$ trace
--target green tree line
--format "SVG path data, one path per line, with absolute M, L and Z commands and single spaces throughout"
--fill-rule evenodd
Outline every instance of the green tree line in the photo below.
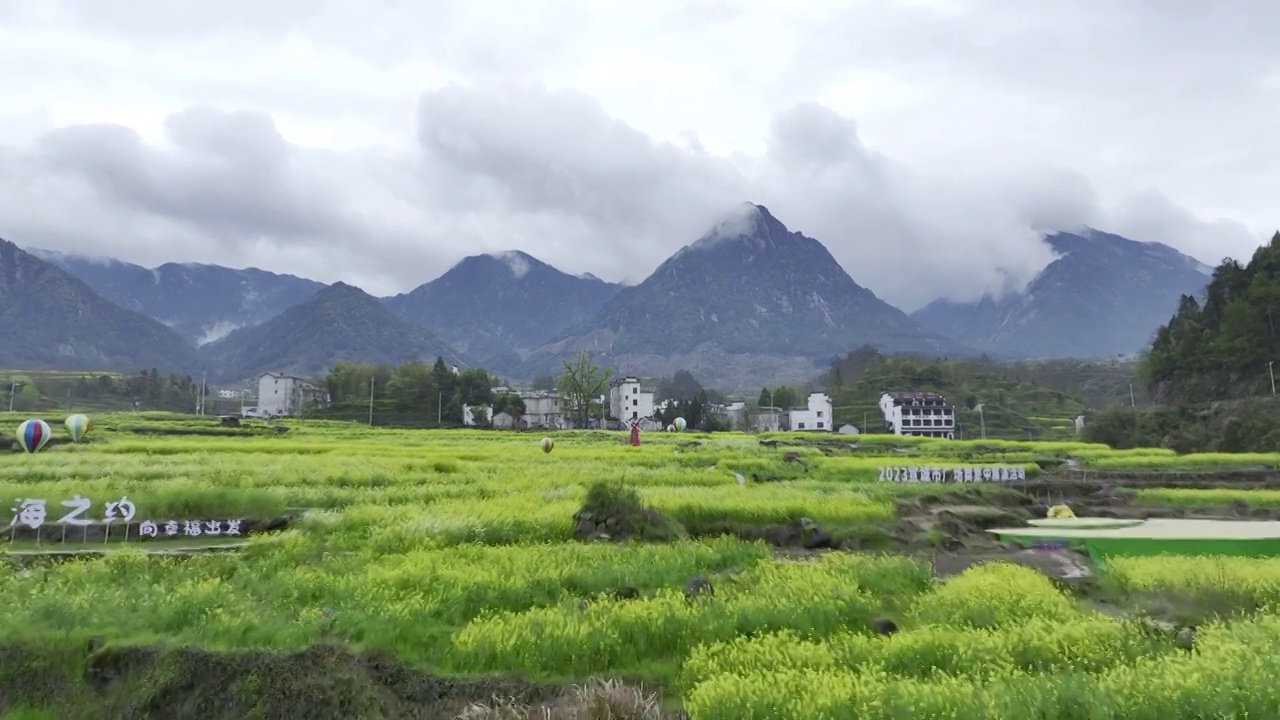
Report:
M 523 413 L 523 403 L 515 393 L 503 393 L 496 396 L 492 389 L 503 382 L 482 368 L 470 368 L 456 372 L 440 358 L 433 364 L 415 361 L 392 366 L 346 361 L 337 362 L 323 379 L 331 403 L 321 414 L 336 416 L 358 416 L 369 409 L 371 402 L 375 413 L 390 413 L 415 417 L 426 425 L 447 427 L 464 425 L 463 407 L 492 405 L 494 413 L 508 411 L 517 414 Z M 479 424 L 485 424 L 485 417 L 475 417 Z
M 76 374 L 34 371 L 11 374 L 0 378 L 0 410 L 8 410 L 11 404 L 14 411 L 61 410 L 155 410 L 190 413 L 196 410 L 200 382 L 188 375 L 166 374 L 152 368 L 132 374 Z
M 1280 353 L 1280 231 L 1265 245 L 1257 249 L 1246 265 L 1228 257 L 1215 268 L 1202 296 L 1182 295 L 1168 323 L 1160 327 L 1138 367 L 1142 385 L 1162 407 L 1146 412 L 1115 410 L 1097 416 L 1086 428 L 1087 438 L 1117 447 L 1162 446 L 1182 452 L 1203 451 L 1280 451 L 1280 401 L 1275 399 L 1274 364 Z
M 1026 439 L 1050 439 L 1076 436 L 1074 417 L 1114 404 L 1129 404 L 1129 389 L 1137 379 L 1136 363 L 1115 361 L 1053 361 L 999 362 L 986 357 L 953 360 L 884 355 L 872 346 L 864 346 L 832 360 L 823 384 L 832 399 L 835 425 L 853 424 L 865 432 L 888 432 L 878 402 L 884 392 L 934 392 L 942 394 L 956 409 L 957 431 L 965 437 L 979 437 L 985 425 L 986 436 Z M 1135 387 L 1134 401 L 1146 401 L 1140 387 Z
M 1170 321 L 1159 329 L 1141 364 L 1142 380 L 1155 398 L 1164 403 L 1186 404 L 1272 394 L 1271 381 L 1272 363 L 1280 354 L 1280 235 L 1278 231 L 1270 241 L 1255 252 L 1250 262 L 1244 265 L 1233 259 L 1226 259 L 1215 269 L 1201 299 L 1186 294 L 1182 297 Z

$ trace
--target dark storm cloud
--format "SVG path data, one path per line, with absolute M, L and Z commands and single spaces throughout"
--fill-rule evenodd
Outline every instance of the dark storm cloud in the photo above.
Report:
M 494 15 L 464 3 L 246 2 L 163 4 L 129 0 L 0 1 L 0 60 L 24 70 L 10 92 L 9 118 L 48 116 L 59 129 L 0 149 L 0 234 L 27 243 L 153 263 L 174 260 L 251 264 L 392 292 L 429 280 L 465 254 L 519 248 L 573 272 L 637 280 L 744 200 L 766 204 L 786 225 L 824 241 L 855 279 L 908 310 L 943 294 L 960 300 L 1026 281 L 1051 258 L 1038 234 L 1084 224 L 1178 247 L 1208 261 L 1249 251 L 1264 234 L 1280 152 L 1269 128 L 1280 98 L 1280 73 L 1265 34 L 1277 6 L 1049 0 L 1022 4 L 936 0 L 797 10 L 715 0 L 601 10 L 588 1 L 562 0 Z M 152 133 L 154 108 L 184 108 Z M 122 118 L 119 124 L 68 124 L 64 118 Z M 636 85 L 648 72 L 665 85 L 653 93 Z M 389 127 L 401 143 L 377 146 Z M 1208 218 L 1249 216 L 1250 226 Z M 661 103 L 669 95 L 703 102 Z M 751 154 L 711 148 L 756 147 Z M 594 83 L 594 94 L 566 88 Z
M 418 119 L 421 156 L 414 158 L 308 150 L 288 143 L 264 114 L 190 108 L 167 118 L 167 146 L 148 146 L 134 131 L 116 126 L 74 126 L 47 133 L 24 160 L 37 172 L 77 192 L 44 208 L 90 203 L 125 232 L 141 233 L 150 247 L 176 253 L 178 242 L 200 248 L 203 260 L 214 242 L 234 257 L 253 257 L 263 243 L 298 258 L 296 271 L 330 280 L 345 273 L 402 289 L 429 280 L 466 252 L 521 248 L 572 271 L 639 280 L 669 254 L 696 238 L 742 199 L 767 204 L 788 226 L 824 241 L 855 278 L 908 310 L 932 298 L 918 292 L 922 284 L 965 297 L 1004 287 L 1009 277 L 1025 280 L 1052 258 L 1033 230 L 1099 219 L 1095 195 L 1083 178 L 1046 171 L 990 188 L 920 176 L 864 146 L 854 121 L 817 104 L 804 103 L 776 116 L 763 158 L 734 161 L 655 140 L 610 115 L 588 96 L 530 84 L 483 88 L 451 86 L 422 95 Z M 1147 203 L 1124 216 L 1146 232 L 1166 232 L 1196 222 L 1173 206 Z M 26 217 L 33 244 L 44 242 L 38 216 Z M 337 264 L 323 261 L 325 252 L 345 259 Z M 913 273 L 891 272 L 909 262 Z M 101 225 L 85 236 L 103 236 Z
M 766 204 L 789 226 L 825 241 L 856 278 L 905 305 L 920 304 L 913 290 L 923 281 L 954 286 L 956 267 L 965 268 L 967 292 L 1003 286 L 1005 273 L 1027 278 L 1052 257 L 1011 207 L 958 186 L 930 184 L 865 147 L 858 136 L 855 122 L 813 102 L 780 113 L 774 120 L 765 157 L 739 163 L 654 140 L 607 114 L 587 96 L 526 86 L 496 90 L 453 87 L 426 95 L 421 104 L 420 133 L 430 168 L 452 183 L 468 178 L 459 191 L 475 201 L 478 187 L 493 193 L 495 215 L 525 211 L 552 215 L 588 234 L 567 233 L 572 242 L 542 241 L 555 252 L 593 258 L 598 275 L 626 275 L 630 257 L 650 268 L 710 227 L 716 219 L 744 199 Z M 882 271 L 926 249 L 953 262 L 918 269 L 910 276 Z
M 90 184 L 105 201 L 125 205 L 147 214 L 169 218 L 208 231 L 210 236 L 231 244 L 261 235 L 312 239 L 353 229 L 342 215 L 341 197 L 331 184 L 309 179 L 298 157 L 300 153 L 280 136 L 269 116 L 253 112 L 225 113 L 205 108 L 192 108 L 170 116 L 165 123 L 172 149 L 165 150 L 147 146 L 136 132 L 120 126 L 86 125 L 61 128 L 46 134 L 36 146 L 37 157 L 53 171 L 78 176 Z

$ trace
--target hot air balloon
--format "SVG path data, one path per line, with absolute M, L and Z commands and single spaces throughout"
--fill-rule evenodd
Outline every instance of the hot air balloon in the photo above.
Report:
M 64 426 L 74 442 L 79 442 L 83 436 L 92 429 L 92 422 L 88 417 L 82 414 L 74 414 L 64 419 Z
M 550 453 L 553 449 L 555 444 L 553 439 L 549 437 L 544 437 L 541 441 L 541 447 L 544 453 Z
M 674 422 L 674 426 L 677 432 L 682 432 L 686 429 L 687 425 L 686 420 L 682 417 L 677 417 Z
M 24 450 L 28 453 L 38 452 L 48 441 L 50 437 L 50 427 L 45 421 L 38 419 L 29 419 L 22 422 L 18 427 L 17 438 Z
M 666 429 L 667 432 L 675 432 L 675 427 L 673 424 L 669 424 Z

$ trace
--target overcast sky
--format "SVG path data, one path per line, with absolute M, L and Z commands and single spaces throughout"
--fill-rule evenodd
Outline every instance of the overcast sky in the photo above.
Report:
M 258 267 L 327 281 L 346 280 L 380 295 L 404 290 L 433 278 L 465 255 L 519 248 L 570 272 L 636 282 L 745 199 L 766 205 L 786 226 L 823 241 L 857 281 L 908 311 L 939 295 L 969 300 L 988 288 L 1026 281 L 1050 259 L 1037 233 L 1087 224 L 1138 239 L 1165 242 L 1208 263 L 1248 254 L 1280 225 L 1280 135 L 1273 130 L 1280 113 L 1280 3 L 1257 0 L 1034 0 L 607 1 L 603 0 L 0 0 L 0 237 L 28 246 L 113 256 L 147 265 L 178 260 Z

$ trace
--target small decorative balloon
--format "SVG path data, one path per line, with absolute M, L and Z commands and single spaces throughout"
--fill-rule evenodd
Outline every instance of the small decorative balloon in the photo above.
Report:
M 84 435 L 92 429 L 92 422 L 88 417 L 82 414 L 74 414 L 64 419 L 64 425 L 73 441 L 78 443 Z
M 677 432 L 682 432 L 686 429 L 687 425 L 686 420 L 682 417 L 677 417 L 674 422 L 674 426 Z
M 18 427 L 17 438 L 23 449 L 28 453 L 38 452 L 48 441 L 50 437 L 50 427 L 45 421 L 38 419 L 29 419 L 22 422 Z
M 675 426 L 673 424 L 669 424 L 666 429 L 667 432 L 675 432 L 676 430 Z
M 544 453 L 550 453 L 553 449 L 555 444 L 553 439 L 549 437 L 544 437 L 541 441 L 541 447 Z

